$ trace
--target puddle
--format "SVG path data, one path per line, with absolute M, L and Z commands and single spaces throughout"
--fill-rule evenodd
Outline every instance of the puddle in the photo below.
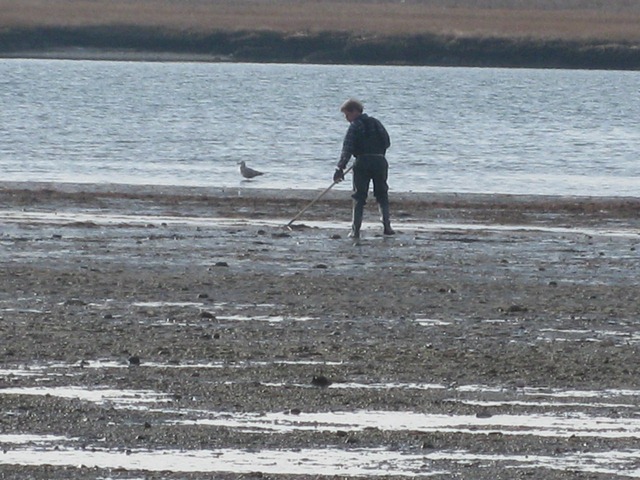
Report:
M 377 383 L 367 384 L 351 382 L 342 382 L 338 383 L 333 383 L 326 388 L 331 389 L 348 389 L 391 390 L 395 389 L 410 390 L 442 390 L 447 388 L 446 386 L 439 384 L 402 383 Z M 275 383 L 263 382 L 261 385 L 278 388 L 290 387 L 307 388 L 318 388 L 308 384 Z M 331 365 L 331 363 L 322 362 L 321 365 Z
M 133 307 L 150 308 L 176 307 L 183 308 L 187 308 L 191 307 L 196 308 L 200 308 L 204 306 L 204 304 L 200 302 L 164 302 L 158 301 L 156 302 L 136 302 L 132 304 Z
M 18 388 L 14 387 L 4 388 L 0 389 L 0 397 L 3 395 L 20 395 L 49 396 L 59 398 L 80 400 L 100 404 L 109 404 L 122 407 L 128 407 L 140 404 L 146 404 L 158 402 L 168 402 L 170 396 L 147 390 L 125 390 L 105 388 L 98 387 L 94 389 L 75 386 L 66 386 L 64 387 L 24 387 Z
M 0 369 L 0 376 L 11 377 L 41 377 L 41 381 L 46 381 L 49 377 L 58 376 L 72 376 L 84 369 L 118 369 L 141 368 L 176 369 L 211 369 L 234 368 L 267 367 L 276 365 L 333 366 L 347 365 L 347 362 L 339 361 L 299 360 L 248 361 L 234 362 L 172 363 L 149 362 L 142 360 L 140 365 L 132 367 L 127 361 L 99 360 L 82 361 L 78 363 L 52 363 L 44 365 Z M 5 390 L 0 389 L 0 395 Z M 62 372 L 58 370 L 69 370 Z
M 475 405 L 487 415 L 452 415 L 394 411 L 370 411 L 305 413 L 221 412 L 171 407 L 169 395 L 147 390 L 121 390 L 105 387 L 33 387 L 0 389 L 0 395 L 43 395 L 103 404 L 125 409 L 142 409 L 164 415 L 164 425 L 218 427 L 233 429 L 239 434 L 285 435 L 297 432 L 364 432 L 368 430 L 431 433 L 464 433 L 482 439 L 491 434 L 510 436 L 533 436 L 541 438 L 586 438 L 635 439 L 640 436 L 640 417 L 634 418 L 640 390 L 567 390 L 527 387 L 514 389 L 501 386 L 467 385 L 451 388 L 439 384 L 417 383 L 333 383 L 328 389 L 385 389 L 448 390 L 458 397 L 443 401 Z M 613 476 L 640 478 L 640 450 L 615 450 L 603 452 L 578 452 L 565 455 L 541 456 L 496 455 L 482 452 L 425 450 L 395 451 L 382 448 L 360 449 L 349 446 L 345 448 L 279 450 L 275 449 L 155 450 L 102 448 L 99 441 L 87 446 L 84 440 L 54 436 L 18 435 L 0 435 L 0 464 L 75 466 L 146 471 L 252 473 L 303 475 L 321 471 L 325 475 L 345 477 L 375 477 L 388 475 L 422 478 L 434 475 L 451 475 L 471 464 L 506 470 L 514 468 L 564 470 Z M 78 367 L 68 364 L 50 364 L 2 372 L 26 372 L 46 376 L 52 370 Z M 490 414 L 505 404 L 532 409 L 522 414 Z M 161 368 L 219 368 L 224 365 L 216 362 L 181 365 L 157 365 Z M 124 368 L 122 363 L 105 361 L 85 362 L 84 368 Z M 596 407 L 616 409 L 616 416 L 609 417 L 575 410 Z M 560 412 L 535 413 L 534 408 L 562 408 Z M 281 384 L 262 384 L 266 387 L 282 388 Z M 267 366 L 275 362 L 255 362 Z M 314 363 L 282 361 L 282 363 Z
M 640 390 L 609 389 L 599 390 L 571 390 L 549 389 L 533 388 L 529 387 L 522 390 L 524 394 L 530 395 L 556 397 L 591 398 L 604 398 L 627 397 L 640 397 Z
M 640 340 L 640 334 L 624 330 L 629 327 L 625 325 L 620 325 L 621 330 L 573 329 L 551 328 L 541 328 L 537 331 L 536 340 L 547 343 L 554 342 L 590 342 L 594 343 L 611 342 L 623 343 L 627 345 L 637 344 Z M 447 327 L 461 320 L 450 321 L 428 318 L 417 318 L 413 321 L 419 325 L 427 327 Z M 518 319 L 484 319 L 481 323 L 491 324 L 506 325 L 510 323 L 518 323 Z M 516 342 L 516 339 L 512 339 L 511 342 Z
M 450 415 L 387 411 L 357 411 L 351 412 L 305 413 L 294 415 L 287 413 L 247 413 L 241 414 L 215 413 L 209 418 L 193 420 L 180 420 L 173 423 L 181 425 L 201 425 L 234 428 L 244 432 L 266 432 L 289 433 L 297 431 L 356 432 L 371 428 L 386 431 L 409 431 L 463 433 L 477 435 L 500 433 L 504 435 L 531 435 L 541 437 L 591 437 L 625 439 L 640 436 L 640 419 L 593 416 L 580 412 L 557 415 L 549 414 L 505 415 L 500 414 L 488 417 L 471 415 Z
M 605 341 L 612 341 L 617 340 L 625 343 L 629 345 L 638 343 L 640 336 L 635 332 L 607 330 L 588 330 L 568 329 L 546 328 L 540 330 L 540 337 L 549 342 L 579 342 L 586 341 L 599 343 Z
M 106 213 L 101 211 L 79 212 L 61 212 L 0 210 L 0 220 L 9 223 L 23 223 L 56 225 L 127 226 L 145 227 L 151 224 L 160 224 L 168 226 L 181 225 L 196 227 L 237 227 L 244 226 L 284 228 L 288 219 L 248 219 L 244 218 L 142 215 L 133 215 Z M 609 229 L 554 227 L 534 225 L 452 224 L 417 222 L 403 222 L 397 224 L 399 229 L 417 232 L 477 231 L 516 232 L 540 232 L 558 234 L 578 234 L 592 236 L 623 237 L 638 238 L 637 229 Z M 325 221 L 304 221 L 306 227 L 322 229 L 335 229 L 346 228 L 345 222 Z M 364 222 L 363 229 L 377 228 L 376 222 Z
M 8 313 L 10 312 L 13 313 L 26 313 L 43 314 L 50 313 L 50 312 L 42 310 L 36 309 L 29 309 L 9 308 L 2 308 L 0 311 Z
M 228 304 L 220 302 L 210 304 L 206 304 L 202 302 L 187 302 L 146 301 L 142 302 L 132 302 L 131 307 L 147 309 L 177 308 L 205 310 L 211 313 L 215 310 L 221 310 L 227 307 L 237 311 L 245 308 L 258 309 L 277 309 L 279 306 L 272 304 L 234 304 L 231 308 Z M 272 314 L 242 315 L 238 314 L 224 315 L 216 315 L 212 316 L 215 320 L 234 321 L 256 321 L 274 323 L 286 322 L 289 321 L 302 322 L 318 320 L 318 317 L 306 316 L 297 316 Z M 153 323 L 156 325 L 186 326 L 190 324 L 186 322 L 179 322 L 168 320 L 164 320 Z M 94 303 L 87 304 L 88 306 L 101 309 L 106 308 L 105 306 L 109 301 L 108 299 L 104 304 Z M 44 312 L 33 310 L 22 310 L 25 312 L 42 313 Z M 64 301 L 58 305 L 65 305 Z
M 453 387 L 427 383 L 364 383 L 346 382 L 332 384 L 327 389 L 427 390 L 451 392 L 452 397 L 441 401 L 476 406 L 479 414 L 454 415 L 380 410 L 319 412 L 223 412 L 173 407 L 170 395 L 149 390 L 124 390 L 107 387 L 15 387 L 0 389 L 0 399 L 5 395 L 37 395 L 109 405 L 114 408 L 136 410 L 140 409 L 162 415 L 166 426 L 229 428 L 239 434 L 286 435 L 298 432 L 365 432 L 369 429 L 392 432 L 455 433 L 470 435 L 480 440 L 492 434 L 546 438 L 592 438 L 622 440 L 634 440 L 640 436 L 640 417 L 636 413 L 640 391 L 618 389 L 596 390 L 568 390 L 533 387 L 514 388 L 503 386 L 465 385 Z M 580 452 L 565 456 L 499 455 L 461 451 L 420 450 L 419 454 L 382 449 L 332 448 L 325 449 L 263 450 L 109 450 L 100 447 L 100 443 L 81 448 L 73 447 L 87 442 L 58 436 L 39 436 L 26 434 L 0 435 L 0 464 L 77 466 L 147 471 L 248 473 L 258 471 L 270 474 L 304 474 L 321 471 L 325 474 L 346 477 L 374 477 L 386 475 L 417 477 L 451 474 L 451 469 L 464 468 L 470 463 L 501 468 L 572 470 L 614 476 L 640 478 L 640 450 Z M 14 383 L 34 375 L 45 377 L 71 369 L 78 371 L 78 364 L 52 363 L 0 371 L 4 375 L 15 375 Z M 220 368 L 230 366 L 220 362 L 179 365 L 148 363 L 147 368 Z M 83 362 L 83 368 L 129 368 L 124 362 L 98 361 Z M 275 364 L 329 364 L 325 362 L 284 360 L 280 362 L 250 362 L 246 365 L 268 366 Z M 523 413 L 500 414 L 500 408 L 507 406 L 521 408 Z M 282 388 L 283 384 L 262 383 L 265 388 Z M 290 387 L 313 388 L 308 385 L 286 385 Z
M 51 450 L 37 449 L 11 449 L 0 455 L 0 464 L 72 466 L 82 465 L 89 468 L 140 470 L 154 472 L 225 472 L 239 474 L 257 472 L 268 474 L 307 475 L 312 472 L 321 472 L 325 475 L 336 476 L 373 476 L 394 475 L 414 477 L 447 474 L 445 470 L 429 468 L 422 455 L 409 455 L 381 449 L 364 449 L 348 450 L 330 449 L 266 450 L 252 451 L 225 449 L 215 450 L 159 450 L 155 451 L 137 450 L 118 451 L 94 448 L 90 451 L 65 448 Z
M 46 435 L 17 434 L 16 434 L 0 434 L 0 444 L 31 444 L 44 445 L 58 442 L 69 441 L 70 439 L 64 436 Z
M 272 315 L 253 315 L 249 316 L 245 315 L 220 315 L 215 317 L 219 320 L 232 321 L 260 321 L 272 323 L 278 323 L 288 321 L 296 321 L 301 322 L 317 320 L 317 317 L 303 317 L 305 316 L 297 317 L 292 316 Z
M 581 390 L 554 389 L 542 387 L 527 387 L 472 385 L 448 386 L 441 384 L 410 382 L 364 383 L 352 382 L 334 382 L 326 388 L 330 389 L 399 390 L 446 390 L 457 393 L 458 397 L 442 401 L 466 403 L 470 405 L 498 406 L 503 405 L 542 407 L 556 406 L 561 407 L 632 408 L 636 405 L 640 396 L 640 390 L 623 389 Z M 320 360 L 290 360 L 222 362 L 173 363 L 147 362 L 142 359 L 141 364 L 133 367 L 123 360 L 84 360 L 79 363 L 50 363 L 21 366 L 0 369 L 0 376 L 13 379 L 16 384 L 23 378 L 37 377 L 35 381 L 45 381 L 54 377 L 65 377 L 70 378 L 86 369 L 187 369 L 204 370 L 208 369 L 270 367 L 275 365 L 306 366 L 346 366 L 349 362 Z M 52 387 L 41 387 L 25 389 L 13 387 L 0 390 L 0 394 L 19 394 L 44 395 L 49 394 L 66 398 L 76 398 L 94 401 L 113 401 L 121 398 L 157 400 L 162 395 L 151 391 L 125 391 L 98 387 L 91 390 L 81 387 L 60 387 L 59 391 Z M 307 383 L 262 382 L 263 387 L 278 388 L 290 387 L 305 388 L 316 388 Z M 489 397 L 499 395 L 498 401 Z M 591 399 L 600 400 L 597 402 L 586 402 Z M 549 401 L 555 399 L 563 401 Z
M 160 308 L 167 307 L 190 308 L 201 308 L 205 306 L 204 302 L 177 302 L 155 301 L 150 301 L 146 302 L 133 302 L 131 306 L 143 308 Z M 234 303 L 232 307 L 235 309 L 248 308 L 277 308 L 276 304 L 260 303 L 246 304 Z M 220 309 L 230 305 L 225 302 L 217 302 L 206 305 L 207 308 Z
M 476 465 L 504 469 L 545 469 L 600 474 L 631 478 L 640 478 L 640 470 L 637 465 L 640 458 L 640 451 L 636 450 L 578 453 L 551 456 L 478 454 L 460 450 L 423 452 L 419 454 L 394 451 L 381 448 L 363 449 L 311 449 L 277 450 L 270 449 L 250 450 L 219 449 L 213 450 L 155 450 L 129 449 L 125 451 L 105 449 L 93 446 L 87 449 L 75 449 L 54 444 L 57 437 L 41 437 L 29 436 L 29 441 L 13 441 L 13 436 L 0 435 L 0 444 L 14 444 L 0 455 L 0 464 L 39 466 L 44 465 L 110 469 L 117 469 L 135 471 L 186 473 L 223 472 L 241 474 L 258 473 L 276 475 L 307 475 L 311 472 L 321 472 L 325 476 L 355 477 L 401 476 L 406 477 L 426 477 L 438 475 L 453 475 L 452 469 L 459 468 L 465 469 L 470 462 Z M 27 448 L 24 444 L 36 444 Z
M 510 391 L 514 393 L 539 397 L 572 398 L 610 398 L 633 397 L 633 401 L 637 402 L 640 395 L 640 390 L 622 389 L 582 390 L 575 390 L 551 388 L 539 387 L 524 387 L 516 389 L 502 386 L 470 385 L 462 385 L 454 387 L 456 391 L 468 393 L 496 393 L 503 394 Z
M 316 361 L 312 360 L 252 361 L 249 360 L 240 362 L 218 362 L 196 363 L 169 363 L 149 362 L 143 361 L 134 368 L 151 368 L 174 369 L 211 369 L 234 368 L 259 367 L 269 367 L 275 365 L 304 365 L 337 366 L 344 365 L 347 363 L 340 361 Z M 129 364 L 124 362 L 110 361 L 86 361 L 82 363 L 82 368 L 99 369 L 126 369 L 131 368 Z M 79 364 L 51 364 L 49 368 L 79 368 Z
M 485 224 L 436 224 L 414 223 L 410 222 L 402 225 L 418 232 L 423 231 L 482 231 L 505 232 L 523 232 L 528 233 L 533 232 L 557 234 L 576 234 L 588 236 L 597 236 L 638 238 L 638 233 L 635 228 L 621 229 L 588 228 L 560 227 L 550 227 L 539 225 L 507 225 Z
M 25 211 L 3 210 L 0 214 L 0 219 L 6 222 L 17 223 L 27 222 L 33 224 L 65 225 L 67 224 L 81 226 L 109 226 L 118 225 L 146 227 L 150 224 L 183 225 L 199 226 L 230 225 L 236 225 L 244 222 L 239 219 L 219 218 L 146 215 L 138 215 L 114 214 L 96 211 L 86 212 L 67 212 Z
M 417 323 L 424 326 L 447 326 L 452 324 L 453 323 L 445 321 L 434 319 L 426 319 L 418 318 L 414 320 Z
M 452 399 L 446 399 L 442 401 L 489 407 L 512 406 L 532 407 L 531 408 L 550 407 L 567 409 L 568 408 L 597 408 L 620 409 L 636 409 L 640 391 L 636 390 L 619 390 L 613 389 L 588 391 L 551 389 L 526 387 L 517 389 L 509 394 L 509 390 L 501 388 L 489 388 L 485 386 L 469 386 L 460 386 L 456 390 L 461 393 L 489 395 L 493 393 L 502 396 L 513 397 L 517 399 L 486 400 L 456 398 Z M 594 398 L 599 401 L 586 401 Z
M 28 367 L 30 368 L 0 369 L 0 377 L 31 377 L 43 375 L 43 367 Z
M 635 409 L 637 405 L 618 403 L 607 403 L 599 402 L 595 403 L 579 402 L 563 402 L 541 401 L 495 400 L 497 401 L 486 400 L 473 400 L 451 399 L 444 399 L 443 402 L 456 403 L 467 405 L 487 407 L 500 407 L 513 406 L 538 408 L 542 407 L 565 408 L 592 408 Z

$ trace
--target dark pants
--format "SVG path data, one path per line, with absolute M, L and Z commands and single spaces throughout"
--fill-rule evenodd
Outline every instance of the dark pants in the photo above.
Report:
M 386 158 L 382 155 L 359 156 L 354 163 L 353 172 L 353 188 L 354 192 L 352 197 L 358 204 L 365 205 L 368 194 L 370 183 L 373 182 L 373 192 L 376 199 L 380 205 L 388 202 L 388 187 L 387 183 L 388 173 L 388 163 Z
M 390 225 L 389 216 L 388 186 L 387 182 L 388 174 L 388 163 L 386 159 L 383 155 L 369 155 L 357 158 L 354 164 L 353 171 L 353 188 L 354 192 L 352 196 L 354 200 L 352 230 L 352 236 L 359 237 L 363 216 L 364 208 L 368 194 L 370 183 L 373 182 L 373 193 L 379 205 L 379 209 L 382 216 L 382 220 L 385 230 L 385 234 L 393 232 Z

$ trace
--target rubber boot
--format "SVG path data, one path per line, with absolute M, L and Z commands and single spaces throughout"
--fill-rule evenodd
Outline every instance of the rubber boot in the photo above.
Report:
M 352 223 L 352 227 L 351 231 L 349 235 L 350 238 L 359 239 L 360 237 L 360 231 L 362 223 L 363 217 L 364 208 L 364 204 L 358 202 L 354 202 L 353 209 Z
M 379 202 L 379 209 L 384 229 L 383 232 L 384 235 L 394 235 L 395 233 L 390 224 L 390 211 L 388 199 Z

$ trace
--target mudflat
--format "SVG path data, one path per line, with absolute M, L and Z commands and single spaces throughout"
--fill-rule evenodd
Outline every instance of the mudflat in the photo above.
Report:
M 121 478 L 347 478 L 352 476 L 454 478 L 606 479 L 638 475 L 637 407 L 640 391 L 637 324 L 640 307 L 636 281 L 640 276 L 638 199 L 391 193 L 394 237 L 382 237 L 374 202 L 367 206 L 362 240 L 348 239 L 350 201 L 348 191 L 332 191 L 289 228 L 283 228 L 319 192 L 137 186 L 4 183 L 0 185 L 0 400 L 1 404 L 0 465 L 1 478 L 76 479 Z

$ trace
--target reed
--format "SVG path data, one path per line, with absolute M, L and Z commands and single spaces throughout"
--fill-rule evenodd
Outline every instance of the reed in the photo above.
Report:
M 150 27 L 173 32 L 205 34 L 218 31 L 265 30 L 281 32 L 344 32 L 398 36 L 419 34 L 454 35 L 460 37 L 485 37 L 575 40 L 640 41 L 640 2 L 624 0 L 532 0 L 528 1 L 484 0 L 394 0 L 367 1 L 362 0 L 77 0 L 0 0 L 0 29 L 17 28 L 106 26 L 119 25 Z

